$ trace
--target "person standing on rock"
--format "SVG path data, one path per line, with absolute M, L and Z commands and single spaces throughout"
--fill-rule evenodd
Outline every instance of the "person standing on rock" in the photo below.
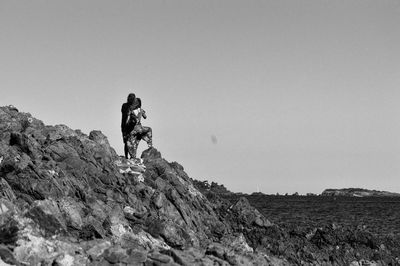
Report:
M 121 110 L 122 114 L 121 129 L 123 137 L 125 158 L 128 159 L 128 153 L 131 159 L 136 159 L 137 148 L 139 143 L 142 139 L 146 141 L 149 147 L 152 147 L 152 129 L 141 125 L 141 118 L 147 118 L 145 111 L 141 107 L 141 99 L 136 97 L 135 94 L 132 93 L 128 95 L 127 102 L 123 104 Z
M 130 116 L 131 109 L 135 109 L 137 104 L 136 97 L 134 93 L 130 93 L 127 98 L 127 102 L 122 104 L 121 110 L 122 116 L 121 125 L 121 129 L 123 138 L 124 146 L 124 154 L 126 159 L 128 159 L 128 152 L 129 154 L 128 145 L 129 134 L 133 129 L 134 125 L 132 126 L 129 120 Z

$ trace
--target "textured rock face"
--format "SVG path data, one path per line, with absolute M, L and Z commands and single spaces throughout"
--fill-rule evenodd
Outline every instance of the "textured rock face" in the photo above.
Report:
M 77 130 L 73 130 L 63 125 L 47 126 L 30 115 L 9 107 L 0 107 L 0 265 L 188 265 L 343 265 L 367 259 L 395 265 L 398 261 L 390 259 L 390 247 L 385 247 L 371 235 L 363 231 L 349 232 L 343 229 L 327 227 L 305 232 L 284 229 L 272 223 L 243 198 L 232 204 L 213 193 L 218 190 L 226 194 L 227 190 L 219 186 L 203 186 L 206 190 L 201 193 L 177 162 L 170 163 L 163 159 L 160 152 L 153 148 L 142 153 L 143 164 L 134 163 L 118 156 L 100 131 L 92 131 L 88 136 Z
M 109 144 L 106 137 L 99 131 L 92 131 L 88 136 L 77 130 L 73 130 L 63 125 L 47 126 L 29 114 L 19 112 L 14 108 L 0 107 L 0 257 L 2 262 L 10 264 L 99 265 L 117 264 L 126 265 L 175 265 L 254 264 L 265 265 L 274 260 L 285 265 L 285 261 L 256 253 L 249 247 L 243 234 L 236 233 L 230 223 L 220 215 L 215 206 L 195 188 L 181 165 L 168 162 L 162 158 L 160 152 L 153 148 L 145 151 L 142 156 L 145 165 L 138 165 L 119 157 Z M 258 213 L 252 216 L 252 223 L 263 227 L 268 221 Z M 236 243 L 235 248 L 230 243 Z

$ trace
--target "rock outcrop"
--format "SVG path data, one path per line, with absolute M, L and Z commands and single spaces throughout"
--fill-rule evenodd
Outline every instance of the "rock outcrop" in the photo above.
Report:
M 338 196 L 357 197 L 399 197 L 400 195 L 399 193 L 384 191 L 371 190 L 358 188 L 344 188 L 342 189 L 328 189 L 324 190 L 321 194 L 321 196 Z
M 78 130 L 73 130 L 64 125 L 49 126 L 27 113 L 23 113 L 12 107 L 0 107 L 0 264 L 7 265 L 291 265 L 295 264 L 314 265 L 336 265 L 366 259 L 395 264 L 388 247 L 383 248 L 370 234 L 349 232 L 343 238 L 340 229 L 328 227 L 307 232 L 284 229 L 272 223 L 242 197 L 232 204 L 211 190 L 198 190 L 179 163 L 165 161 L 158 150 L 151 148 L 142 153 L 142 163 L 135 163 L 120 157 L 110 146 L 105 136 L 99 131 L 92 131 L 88 136 Z
M 195 188 L 181 165 L 167 162 L 156 149 L 152 148 L 145 151 L 142 156 L 144 164 L 139 165 L 118 156 L 101 131 L 92 131 L 88 136 L 77 130 L 73 130 L 64 125 L 49 126 L 27 113 L 18 112 L 15 108 L 0 107 L 0 257 L 4 263 L 21 265 L 25 264 L 34 265 L 106 265 L 110 264 L 131 265 L 181 265 L 250 264 L 266 265 L 273 261 L 285 264 L 285 260 L 271 257 L 256 252 L 249 246 L 245 237 L 220 215 L 206 197 Z M 261 226 L 269 225 L 268 221 L 256 211 L 249 223 Z M 244 222 L 244 218 L 236 223 Z

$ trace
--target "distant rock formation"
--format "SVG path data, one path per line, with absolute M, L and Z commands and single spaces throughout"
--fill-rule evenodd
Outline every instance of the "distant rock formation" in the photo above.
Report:
M 339 196 L 360 197 L 372 197 L 370 196 L 379 197 L 399 197 L 400 193 L 398 193 L 383 191 L 371 190 L 359 188 L 345 188 L 341 189 L 328 189 L 324 190 L 321 194 L 321 196 Z

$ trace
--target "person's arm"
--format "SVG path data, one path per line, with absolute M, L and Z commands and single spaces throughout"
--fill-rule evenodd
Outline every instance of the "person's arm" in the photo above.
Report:
M 128 118 L 128 114 L 127 109 L 125 104 L 123 104 L 121 108 L 122 117 L 121 122 L 121 130 L 123 133 L 126 127 Z
M 145 120 L 147 117 L 146 113 L 144 109 L 141 109 L 142 113 L 142 116 Z

